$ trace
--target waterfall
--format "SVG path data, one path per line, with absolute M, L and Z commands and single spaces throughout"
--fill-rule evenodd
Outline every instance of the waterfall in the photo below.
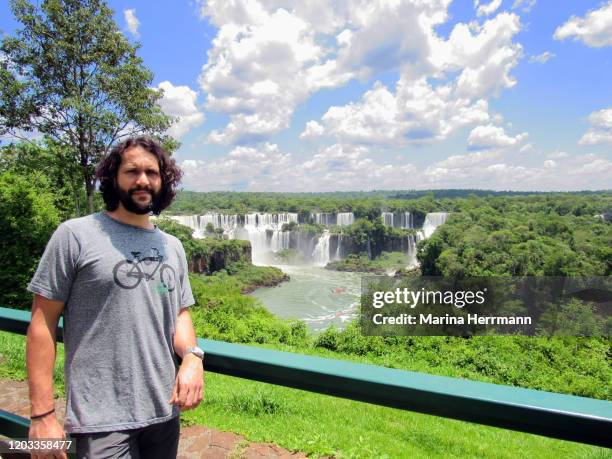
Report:
M 390 212 L 382 212 L 381 215 L 382 216 L 384 225 L 392 227 L 406 229 L 410 229 L 414 227 L 413 221 L 413 217 L 411 212 L 398 212 L 394 213 Z
M 336 223 L 339 226 L 346 226 L 350 225 L 354 223 L 354 216 L 353 212 L 341 212 L 337 214 Z
M 312 256 L 315 265 L 320 266 L 325 266 L 330 261 L 329 250 L 329 244 L 330 234 L 328 230 L 324 230 L 323 234 L 320 236 L 318 241 L 314 249 Z
M 293 248 L 304 254 L 306 259 L 312 259 L 315 264 L 325 266 L 331 259 L 339 260 L 345 252 L 342 247 L 343 237 L 338 234 L 338 242 L 333 254 L 330 254 L 330 234 L 328 229 L 319 237 L 306 233 L 283 232 L 282 227 L 284 223 L 298 222 L 298 213 L 270 213 L 228 214 L 210 212 L 202 215 L 170 216 L 175 221 L 192 229 L 194 237 L 201 238 L 206 236 L 206 226 L 210 223 L 215 228 L 222 228 L 224 236 L 229 239 L 242 239 L 250 241 L 252 248 L 252 260 L 257 263 L 265 263 L 273 261 L 267 257 L 270 252 Z M 407 253 L 411 266 L 416 266 L 416 245 L 420 240 L 428 238 L 434 233 L 435 229 L 446 221 L 448 212 L 434 212 L 427 214 L 422 228 L 415 235 L 407 236 Z M 336 213 L 315 213 L 311 214 L 314 221 L 324 225 L 351 225 L 354 221 L 354 215 L 351 211 Z M 409 229 L 415 227 L 412 212 L 381 212 L 384 224 L 391 227 Z M 369 260 L 372 256 L 370 241 L 368 240 L 367 247 Z
M 428 213 L 425 219 L 422 230 L 424 238 L 429 238 L 433 234 L 437 227 L 443 224 L 447 220 L 448 213 L 444 212 L 436 212 L 432 213 Z
M 342 234 L 339 234 L 337 237 L 337 245 L 336 250 L 334 256 L 334 261 L 340 260 L 341 258 L 341 254 Z
M 193 230 L 192 236 L 195 238 L 203 238 L 205 233 L 204 229 L 201 225 L 200 217 L 197 215 L 182 215 L 180 216 L 170 216 L 169 218 L 177 222 L 182 225 L 189 227 Z
M 290 248 L 290 233 L 281 231 L 282 225 L 293 221 L 297 222 L 298 214 L 294 213 L 268 214 L 270 213 L 253 213 L 245 215 L 245 220 L 244 229 L 251 244 L 252 248 L 252 257 L 255 262 L 264 263 L 268 253 Z
M 340 212 L 336 214 L 332 213 L 312 213 L 311 215 L 315 223 L 327 226 L 337 225 L 340 226 L 347 226 L 353 224 L 355 219 L 353 212 Z
M 418 263 L 417 258 L 417 243 L 419 239 L 418 233 L 416 237 L 412 235 L 407 236 L 408 247 L 407 254 L 408 260 L 408 264 L 407 268 L 411 268 L 416 267 Z

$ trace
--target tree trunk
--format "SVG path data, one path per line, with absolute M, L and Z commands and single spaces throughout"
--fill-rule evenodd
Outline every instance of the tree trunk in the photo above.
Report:
M 94 185 L 93 178 L 88 177 L 86 180 L 87 202 L 88 209 L 88 213 L 91 214 L 94 212 L 94 203 L 93 199 L 94 197 Z

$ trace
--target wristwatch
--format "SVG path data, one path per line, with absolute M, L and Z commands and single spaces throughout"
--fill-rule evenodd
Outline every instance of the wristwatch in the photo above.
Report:
M 193 354 L 199 358 L 203 360 L 205 352 L 200 348 L 196 346 L 192 347 L 190 347 L 186 348 L 184 356 L 190 353 Z

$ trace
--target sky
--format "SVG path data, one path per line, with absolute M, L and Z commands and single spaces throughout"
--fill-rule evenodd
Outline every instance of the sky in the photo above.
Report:
M 612 189 L 612 1 L 494 0 L 335 0 L 192 0 L 180 1 L 110 0 L 119 29 L 133 44 L 140 43 L 138 53 L 154 74 L 153 86 L 164 90 L 161 109 L 178 120 L 169 132 L 182 143 L 174 157 L 184 170 L 183 188 L 196 191 L 345 191 L 350 190 L 472 188 L 500 190 L 553 191 Z M 17 26 L 6 6 L 0 10 L 0 30 L 10 34 Z

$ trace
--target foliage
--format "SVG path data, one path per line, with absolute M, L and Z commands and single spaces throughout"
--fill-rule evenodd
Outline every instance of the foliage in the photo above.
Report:
M 181 242 L 185 250 L 187 259 L 192 267 L 197 266 L 196 272 L 211 273 L 227 267 L 232 263 L 245 261 L 250 263 L 251 257 L 251 249 L 249 241 L 237 240 L 225 240 L 213 238 L 196 239 L 192 235 L 192 229 L 168 218 L 156 219 L 157 226 L 164 231 L 177 237 Z
M 488 276 L 492 275 L 531 276 L 537 275 L 560 276 L 610 275 L 612 271 L 612 225 L 597 216 L 612 205 L 612 196 L 607 194 L 599 197 L 591 196 L 535 196 L 504 198 L 468 199 L 459 203 L 460 211 L 452 214 L 447 221 L 427 240 L 420 243 L 418 256 L 424 275 L 463 276 Z
M 156 104 L 163 92 L 151 88 L 153 76 L 136 54 L 136 50 L 119 30 L 112 17 L 112 12 L 103 0 L 44 0 L 38 7 L 25 0 L 11 0 L 11 8 L 15 18 L 22 26 L 14 36 L 5 36 L 0 46 L 3 57 L 0 67 L 0 134 L 9 133 L 19 136 L 20 130 L 37 131 L 50 138 L 66 149 L 73 163 L 79 165 L 88 200 L 89 211 L 93 212 L 93 197 L 95 189 L 94 166 L 111 145 L 124 136 L 145 133 L 159 136 L 172 149 L 177 143 L 162 135 L 172 122 Z
M 409 261 L 405 253 L 397 252 L 382 252 L 380 256 L 371 260 L 368 259 L 367 254 L 349 254 L 345 259 L 330 262 L 327 264 L 326 269 L 341 271 L 364 272 L 384 274 L 391 270 L 394 271 L 404 268 L 408 265 Z
M 63 147 L 48 139 L 43 143 L 21 142 L 0 148 L 0 172 L 12 172 L 21 176 L 28 176 L 32 174 L 44 174 L 53 192 L 54 201 L 62 220 L 66 220 L 70 218 L 81 214 L 81 208 L 85 208 L 84 193 L 84 187 L 81 182 L 79 166 L 73 162 L 69 152 Z
M 191 275 L 190 280 L 196 303 L 192 308 L 192 316 L 197 335 L 203 337 L 231 342 L 302 344 L 306 342 L 305 326 L 292 322 L 282 321 L 266 310 L 255 298 L 241 294 L 243 291 L 252 289 L 254 285 L 268 284 L 274 281 L 278 282 L 286 278 L 277 268 L 264 268 L 251 265 L 247 267 L 243 265 L 233 265 L 229 270 L 233 275 L 224 270 L 209 276 Z
M 9 172 L 5 172 L 0 175 L 0 232 L 3 236 L 0 240 L 0 305 L 20 309 L 26 309 L 30 307 L 32 295 L 25 290 L 35 271 L 39 260 L 51 235 L 60 222 L 60 215 L 54 204 L 54 196 L 49 190 L 49 184 L 41 174 L 22 176 Z
M 299 264 L 305 262 L 305 258 L 304 253 L 298 250 L 294 249 L 283 249 L 274 253 L 275 260 L 282 264 Z

